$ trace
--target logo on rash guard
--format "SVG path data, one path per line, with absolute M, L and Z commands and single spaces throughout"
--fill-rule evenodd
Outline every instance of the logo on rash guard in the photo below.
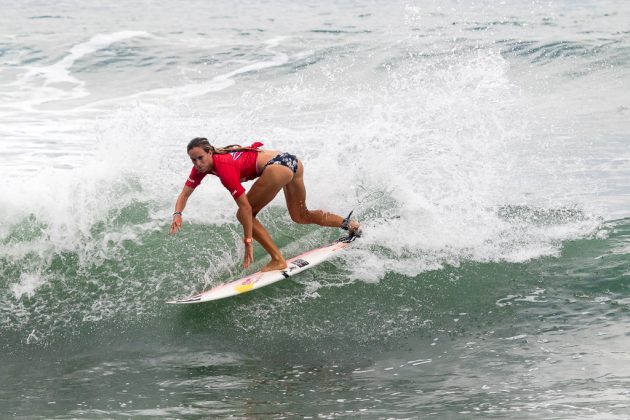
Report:
M 232 155 L 233 159 L 233 160 L 237 160 L 242 156 L 243 152 L 239 151 L 240 152 L 231 152 L 230 154 Z
M 233 197 L 237 192 L 237 190 L 234 190 L 231 194 Z
M 195 180 L 194 180 L 189 177 L 188 180 L 189 182 L 195 184 L 196 183 Z

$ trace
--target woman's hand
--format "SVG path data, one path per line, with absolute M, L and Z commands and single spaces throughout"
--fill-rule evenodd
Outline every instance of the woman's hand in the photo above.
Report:
M 247 242 L 244 243 L 245 248 L 243 264 L 243 269 L 247 269 L 253 261 L 253 243 L 250 241 L 249 243 Z
M 253 221 L 252 208 L 249 202 L 246 194 L 242 194 L 236 199 L 236 203 L 238 206 L 238 210 L 236 216 L 239 221 L 243 226 L 243 230 L 245 250 L 243 262 L 243 268 L 247 269 L 253 261 Z
M 173 216 L 173 220 L 170 229 L 170 235 L 175 235 L 181 228 L 182 221 L 182 217 L 181 214 L 176 214 Z
M 187 201 L 190 196 L 194 191 L 193 188 L 185 185 L 182 190 L 178 197 L 175 207 L 175 211 L 173 215 L 173 220 L 170 229 L 170 235 L 174 235 L 181 229 L 182 221 L 182 213 L 186 205 Z

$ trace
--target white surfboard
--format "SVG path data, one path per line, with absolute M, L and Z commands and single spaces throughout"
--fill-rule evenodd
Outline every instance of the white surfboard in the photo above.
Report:
M 290 277 L 319 264 L 334 256 L 337 252 L 347 247 L 357 237 L 344 237 L 328 245 L 309 251 L 287 260 L 288 265 L 286 269 L 266 272 L 258 272 L 237 280 L 222 284 L 200 293 L 192 296 L 169 301 L 166 303 L 177 304 L 185 304 L 198 303 L 216 300 L 226 298 L 258 289 Z

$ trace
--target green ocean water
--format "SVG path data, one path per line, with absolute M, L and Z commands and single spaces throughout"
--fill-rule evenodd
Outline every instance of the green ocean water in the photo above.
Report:
M 287 2 L 98 2 L 76 0 L 49 4 L 37 1 L 1 4 L 0 31 L 0 368 L 0 418 L 454 418 L 626 419 L 630 414 L 629 312 L 630 190 L 627 80 L 630 75 L 629 9 L 617 1 L 490 2 L 333 2 L 296 4 Z M 272 286 L 222 301 L 181 306 L 164 303 L 243 275 L 241 231 L 231 199 L 215 179 L 205 179 L 185 208 L 183 230 L 175 237 L 167 235 L 174 203 L 191 166 L 185 152 L 186 141 L 201 134 L 221 145 L 261 140 L 269 148 L 294 152 L 304 162 L 308 205 L 345 215 L 353 208 L 366 234 L 336 258 Z M 281 196 L 258 216 L 287 257 L 338 239 L 342 231 L 292 223 Z M 268 261 L 263 249 L 256 246 L 254 271 Z
M 344 262 L 332 261 L 279 285 L 223 301 L 185 307 L 164 305 L 165 300 L 192 287 L 171 268 L 185 256 L 190 243 L 205 241 L 211 229 L 198 225 L 204 235 L 186 234 L 172 240 L 162 228 L 122 247 L 116 260 L 127 262 L 122 271 L 119 263 L 105 261 L 96 267 L 79 267 L 77 255 L 63 255 L 49 265 L 45 277 L 61 280 L 42 286 L 31 296 L 3 297 L 3 354 L 1 398 L 4 412 L 16 417 L 106 417 L 323 416 L 410 417 L 425 416 L 456 417 L 476 414 L 491 418 L 504 416 L 562 418 L 599 412 L 621 417 L 627 410 L 626 332 L 628 308 L 628 237 L 630 223 L 625 219 L 604 224 L 592 237 L 563 242 L 560 255 L 519 263 L 495 262 L 466 262 L 413 276 L 390 273 L 375 284 L 349 279 Z M 212 228 L 213 235 L 228 237 L 231 229 Z M 206 263 L 197 259 L 192 268 L 202 270 Z

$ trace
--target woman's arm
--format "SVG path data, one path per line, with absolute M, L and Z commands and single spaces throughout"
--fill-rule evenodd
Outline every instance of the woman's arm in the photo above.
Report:
M 170 232 L 171 235 L 175 235 L 181 228 L 182 221 L 182 217 L 181 213 L 185 207 L 188 199 L 195 189 L 188 186 L 184 186 L 182 190 L 177 199 L 175 207 L 175 212 L 173 216 L 173 220 L 171 225 Z
M 243 268 L 248 268 L 253 260 L 253 221 L 252 208 L 247 198 L 247 194 L 242 194 L 235 200 L 238 206 L 238 210 L 236 216 L 243 227 L 245 252 L 243 263 Z

